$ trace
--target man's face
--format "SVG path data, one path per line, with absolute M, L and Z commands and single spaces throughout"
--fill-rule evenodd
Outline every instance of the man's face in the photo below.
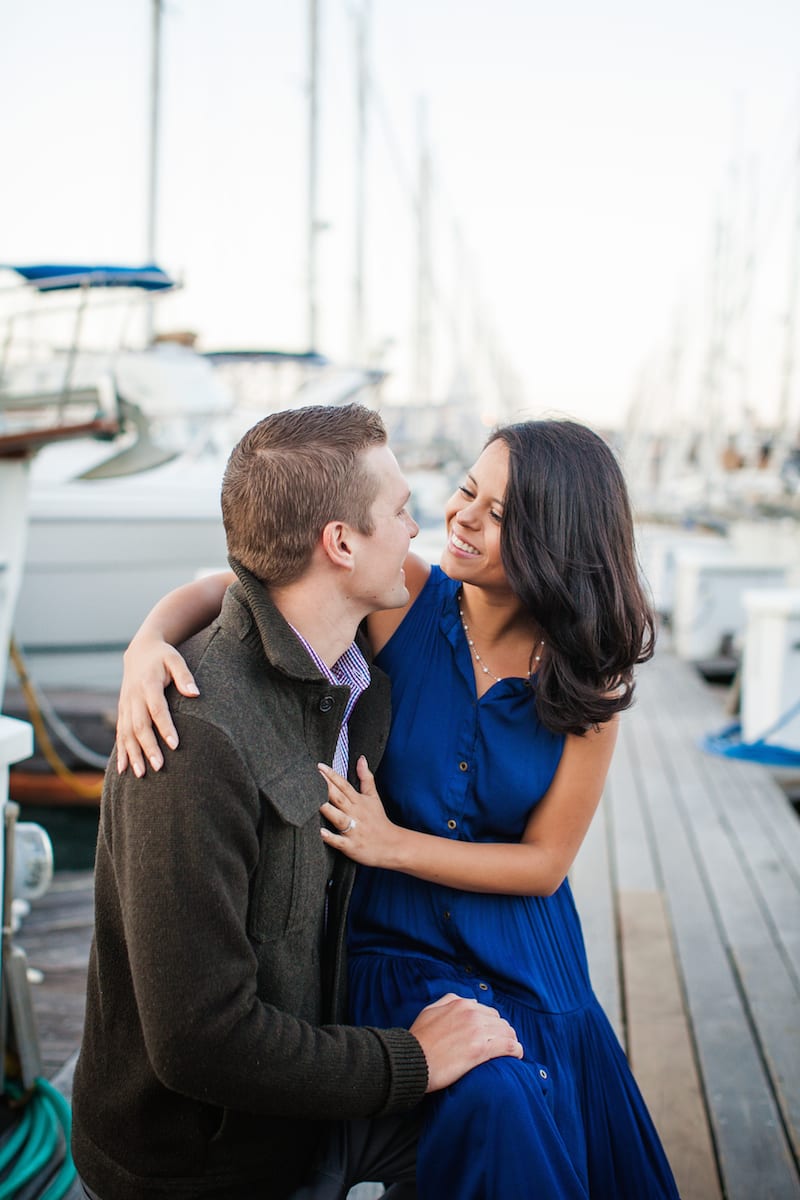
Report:
M 374 528 L 371 535 L 355 534 L 357 560 L 351 583 L 353 594 L 363 602 L 367 612 L 404 606 L 408 601 L 403 564 L 408 553 L 411 538 L 417 535 L 419 528 L 406 509 L 410 494 L 408 485 L 391 450 L 384 445 L 370 447 L 361 454 L 362 465 L 379 481 L 379 490 L 370 510 Z

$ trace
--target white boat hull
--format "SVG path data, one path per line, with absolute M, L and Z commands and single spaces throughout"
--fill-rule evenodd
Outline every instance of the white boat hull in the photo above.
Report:
M 121 654 L 148 609 L 167 591 L 195 577 L 199 572 L 226 567 L 226 549 L 218 495 L 224 463 L 186 464 L 179 461 L 164 468 L 124 480 L 78 481 L 32 489 L 27 554 L 15 619 L 15 635 L 23 649 L 33 681 L 43 687 L 116 690 L 122 675 Z

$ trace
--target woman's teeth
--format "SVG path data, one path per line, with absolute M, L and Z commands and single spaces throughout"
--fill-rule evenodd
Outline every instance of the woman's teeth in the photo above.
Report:
M 451 532 L 451 541 L 454 547 L 463 553 L 467 553 L 473 555 L 478 555 L 479 552 L 473 547 L 460 539 L 457 535 Z

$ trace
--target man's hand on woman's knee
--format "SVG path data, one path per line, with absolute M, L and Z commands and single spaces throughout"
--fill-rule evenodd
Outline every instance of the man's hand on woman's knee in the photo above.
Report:
M 432 1092 L 448 1086 L 474 1067 L 493 1058 L 507 1056 L 523 1058 L 523 1049 L 511 1025 L 493 1008 L 450 993 L 422 1010 L 410 1028 L 422 1047 L 428 1064 L 429 1077 L 427 1091 Z

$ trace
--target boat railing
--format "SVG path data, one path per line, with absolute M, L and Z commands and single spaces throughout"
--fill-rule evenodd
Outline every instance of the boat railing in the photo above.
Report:
M 69 390 L 62 387 L 54 391 L 41 390 L 36 392 L 5 395 L 0 390 L 0 457 L 28 454 L 47 443 L 68 438 L 85 437 L 112 439 L 120 433 L 123 423 L 121 405 L 112 376 L 104 373 L 93 384 Z
M 128 421 L 123 411 L 116 377 L 121 359 L 130 344 L 141 348 L 143 337 L 135 337 L 134 322 L 156 295 L 174 291 L 177 283 L 154 265 L 137 268 L 102 266 L 58 266 L 45 264 L 28 266 L 3 266 L 0 288 L 0 456 L 28 453 L 48 442 L 75 437 L 114 438 Z

